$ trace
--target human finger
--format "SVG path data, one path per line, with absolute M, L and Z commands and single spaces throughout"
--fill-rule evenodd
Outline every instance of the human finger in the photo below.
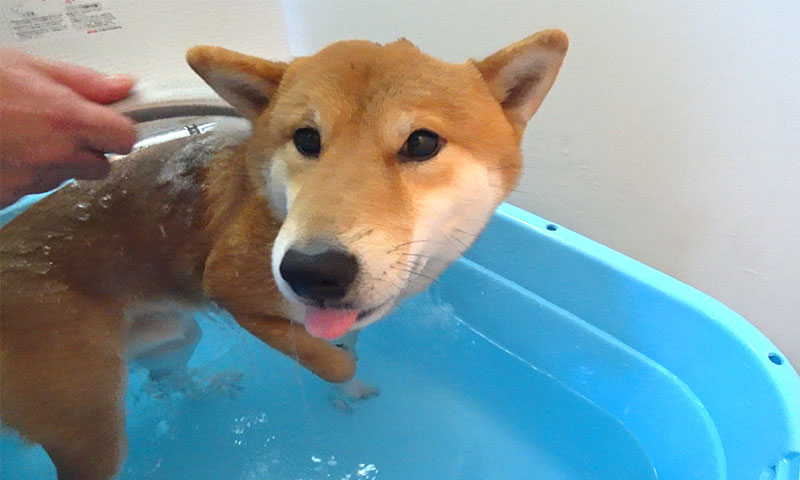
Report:
M 111 103 L 126 98 L 137 81 L 129 75 L 107 75 L 85 67 L 63 63 L 40 60 L 36 65 L 38 69 L 54 80 L 66 86 L 90 101 L 105 104 Z
M 63 169 L 63 174 L 67 177 L 64 179 L 71 178 L 93 180 L 104 178 L 110 170 L 110 164 L 105 155 L 101 152 L 87 150 L 83 150 L 78 152 L 68 166 Z
M 69 163 L 51 165 L 35 170 L 31 176 L 31 180 L 25 185 L 20 186 L 18 190 L 21 195 L 46 192 L 58 186 L 65 181 L 71 179 L 93 180 L 100 179 L 106 176 L 110 169 L 110 164 L 103 154 L 87 150 L 78 151 L 71 159 Z
M 94 104 L 87 103 L 82 105 L 77 113 L 82 119 L 78 133 L 82 139 L 82 146 L 90 150 L 106 153 L 114 153 L 125 154 L 130 152 L 136 140 L 136 131 L 132 120 L 106 107 Z

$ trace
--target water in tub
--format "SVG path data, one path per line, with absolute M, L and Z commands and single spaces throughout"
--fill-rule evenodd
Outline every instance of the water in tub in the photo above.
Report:
M 459 319 L 434 291 L 409 300 L 396 314 L 366 329 L 358 339 L 359 378 L 380 389 L 380 395 L 356 402 L 330 386 L 241 330 L 224 312 L 206 311 L 195 314 L 203 334 L 185 370 L 154 378 L 142 365 L 130 365 L 130 383 L 125 399 L 130 449 L 118 478 L 126 480 L 165 479 L 350 479 L 482 479 L 646 480 L 655 478 L 649 460 L 633 437 L 618 422 L 540 371 L 482 337 Z M 55 479 L 55 470 L 41 447 L 22 444 L 14 432 L 4 432 L 0 444 L 0 476 L 5 480 Z

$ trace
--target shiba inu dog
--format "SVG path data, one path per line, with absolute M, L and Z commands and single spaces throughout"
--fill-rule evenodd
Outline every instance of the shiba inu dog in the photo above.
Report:
M 559 30 L 540 32 L 481 60 L 453 65 L 427 56 L 405 39 L 384 45 L 363 41 L 344 41 L 289 63 L 269 61 L 215 47 L 198 46 L 187 52 L 188 64 L 221 96 L 252 122 L 252 134 L 242 140 L 206 135 L 154 145 L 115 163 L 106 180 L 73 182 L 37 203 L 2 229 L 2 318 L 0 322 L 0 411 L 4 424 L 44 447 L 57 468 L 59 479 L 106 480 L 116 473 L 127 449 L 121 400 L 126 384 L 125 356 L 142 349 L 141 338 L 164 336 L 172 341 L 181 337 L 179 308 L 212 301 L 228 310 L 242 327 L 328 381 L 343 382 L 355 375 L 354 357 L 330 341 L 377 321 L 406 296 L 423 289 L 469 246 L 520 176 L 522 131 L 553 84 L 567 49 L 567 36 Z

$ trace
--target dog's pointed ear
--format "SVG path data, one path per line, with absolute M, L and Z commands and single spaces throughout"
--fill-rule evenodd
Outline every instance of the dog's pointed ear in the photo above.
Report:
M 568 36 L 560 30 L 547 30 L 540 32 L 497 52 L 483 60 L 474 63 L 487 83 L 492 94 L 501 105 L 510 122 L 521 131 L 539 107 L 554 82 L 568 48 Z
M 191 68 L 211 86 L 213 90 L 234 107 L 245 117 L 252 121 L 256 119 L 266 108 L 272 96 L 277 89 L 288 65 L 282 62 L 274 62 L 228 50 L 220 47 L 196 46 L 187 51 L 186 59 Z

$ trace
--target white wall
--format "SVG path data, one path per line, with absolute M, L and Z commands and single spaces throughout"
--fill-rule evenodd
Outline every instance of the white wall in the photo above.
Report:
M 424 0 L 381 2 L 342 0 L 283 0 L 293 54 L 308 54 L 331 42 L 346 38 L 365 38 L 387 42 L 404 35 L 430 53 L 452 61 L 480 57 L 543 28 L 560 27 L 571 36 L 570 50 L 558 81 L 530 126 L 524 142 L 527 169 L 512 202 L 657 268 L 721 300 L 757 325 L 800 368 L 800 3 L 790 0 L 768 2 L 506 1 L 465 2 Z
M 204 98 L 215 95 L 185 63 L 185 54 L 189 47 L 199 44 L 220 45 L 247 53 L 288 58 L 290 53 L 280 0 L 238 0 L 234 3 L 209 0 L 70 0 L 75 4 L 100 4 L 106 12 L 114 16 L 118 29 L 91 34 L 73 29 L 62 32 L 46 33 L 35 39 L 19 40 L 13 33 L 11 21 L 26 13 L 37 15 L 48 13 L 64 14 L 65 0 L 0 0 L 0 41 L 17 49 L 52 59 L 74 63 L 94 68 L 107 73 L 128 73 L 138 77 L 137 93 L 141 102 L 171 99 L 177 97 L 184 99 Z

